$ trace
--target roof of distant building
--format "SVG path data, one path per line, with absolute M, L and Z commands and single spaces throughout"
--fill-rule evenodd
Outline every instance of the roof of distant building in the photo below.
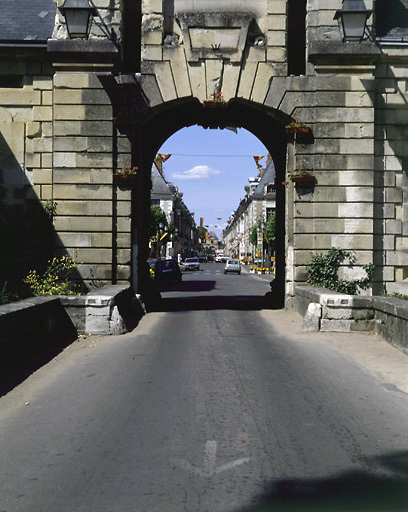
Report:
M 268 164 L 263 172 L 259 182 L 253 193 L 251 197 L 254 198 L 259 198 L 265 196 L 265 186 L 269 184 L 275 184 L 276 174 L 275 167 L 272 159 Z
M 163 174 L 159 170 L 155 162 L 152 167 L 151 177 L 152 181 L 152 186 L 151 193 L 152 197 L 155 196 L 168 196 L 170 197 L 174 195 L 171 189 L 171 185 L 165 179 Z
M 52 35 L 54 27 L 56 8 L 56 3 L 52 0 L 0 0 L 0 41 L 4 42 L 25 43 L 29 42 L 38 43 L 45 43 Z

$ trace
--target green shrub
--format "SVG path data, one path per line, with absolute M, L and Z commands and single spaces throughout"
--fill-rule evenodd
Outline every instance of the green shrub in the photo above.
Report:
M 366 289 L 372 279 L 375 268 L 374 264 L 362 265 L 362 267 L 366 272 L 366 277 L 351 281 L 338 278 L 338 270 L 342 262 L 348 257 L 351 263 L 352 253 L 338 248 L 331 248 L 327 254 L 312 254 L 311 262 L 306 267 L 309 274 L 307 282 L 313 286 L 325 288 L 342 293 L 351 294 L 356 294 L 358 288 Z
M 398 293 L 394 293 L 390 296 L 397 298 L 405 300 L 408 300 L 408 295 Z
M 73 271 L 77 268 L 78 264 L 77 262 L 68 256 L 64 256 L 61 258 L 54 257 L 54 260 L 48 262 L 49 264 L 45 271 L 42 275 L 39 275 L 36 270 L 31 270 L 24 280 L 25 283 L 29 285 L 31 292 L 34 296 L 53 295 L 81 295 L 83 292 L 78 285 L 74 284 L 69 278 Z
M 7 288 L 7 282 L 5 282 L 2 287 L 0 285 L 0 305 L 8 304 L 11 300 L 10 294 L 9 293 L 6 288 Z

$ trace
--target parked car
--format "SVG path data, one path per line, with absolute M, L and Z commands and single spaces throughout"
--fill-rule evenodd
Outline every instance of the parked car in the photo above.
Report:
M 226 274 L 229 272 L 235 272 L 239 274 L 241 273 L 241 265 L 239 260 L 228 259 L 224 268 L 224 274 Z
M 216 254 L 215 261 L 218 262 L 224 262 L 224 255 L 222 254 L 218 254 L 217 256 Z
M 199 254 L 198 257 L 198 259 L 199 263 L 203 263 L 207 262 L 207 256 L 203 254 Z
M 155 262 L 154 274 L 154 278 L 155 282 L 161 282 L 176 281 L 180 283 L 182 282 L 182 274 L 179 265 L 175 259 L 167 259 L 165 260 L 159 260 Z
M 194 258 L 186 258 L 183 264 L 183 269 L 186 270 L 200 270 L 200 266 L 199 261 L 197 257 L 192 257 Z

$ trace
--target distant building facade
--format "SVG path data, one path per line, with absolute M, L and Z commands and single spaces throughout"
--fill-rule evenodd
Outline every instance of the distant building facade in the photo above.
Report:
M 199 243 L 197 227 L 193 215 L 182 200 L 183 194 L 171 182 L 167 182 L 165 178 L 161 163 L 154 162 L 151 173 L 152 184 L 151 195 L 151 205 L 161 209 L 165 214 L 168 223 L 174 225 L 177 233 L 175 239 L 169 242 L 163 241 L 162 257 L 176 257 L 180 254 L 183 257 L 192 256 L 199 248 Z
M 239 206 L 231 215 L 223 236 L 225 247 L 226 254 L 242 259 L 249 259 L 254 260 L 258 258 L 258 252 L 255 246 L 250 243 L 250 234 L 254 226 L 267 221 L 271 215 L 275 213 L 276 209 L 276 175 L 273 161 L 268 156 L 268 161 L 266 167 L 262 169 L 258 177 L 248 179 L 249 185 L 245 187 L 245 197 L 240 202 Z

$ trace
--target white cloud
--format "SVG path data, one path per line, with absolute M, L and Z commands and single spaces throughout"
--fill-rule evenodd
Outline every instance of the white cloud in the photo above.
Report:
M 185 180 L 196 180 L 207 179 L 213 175 L 217 175 L 221 174 L 221 171 L 211 168 L 205 165 L 200 165 L 192 168 L 183 172 L 173 173 L 171 176 L 172 179 Z

